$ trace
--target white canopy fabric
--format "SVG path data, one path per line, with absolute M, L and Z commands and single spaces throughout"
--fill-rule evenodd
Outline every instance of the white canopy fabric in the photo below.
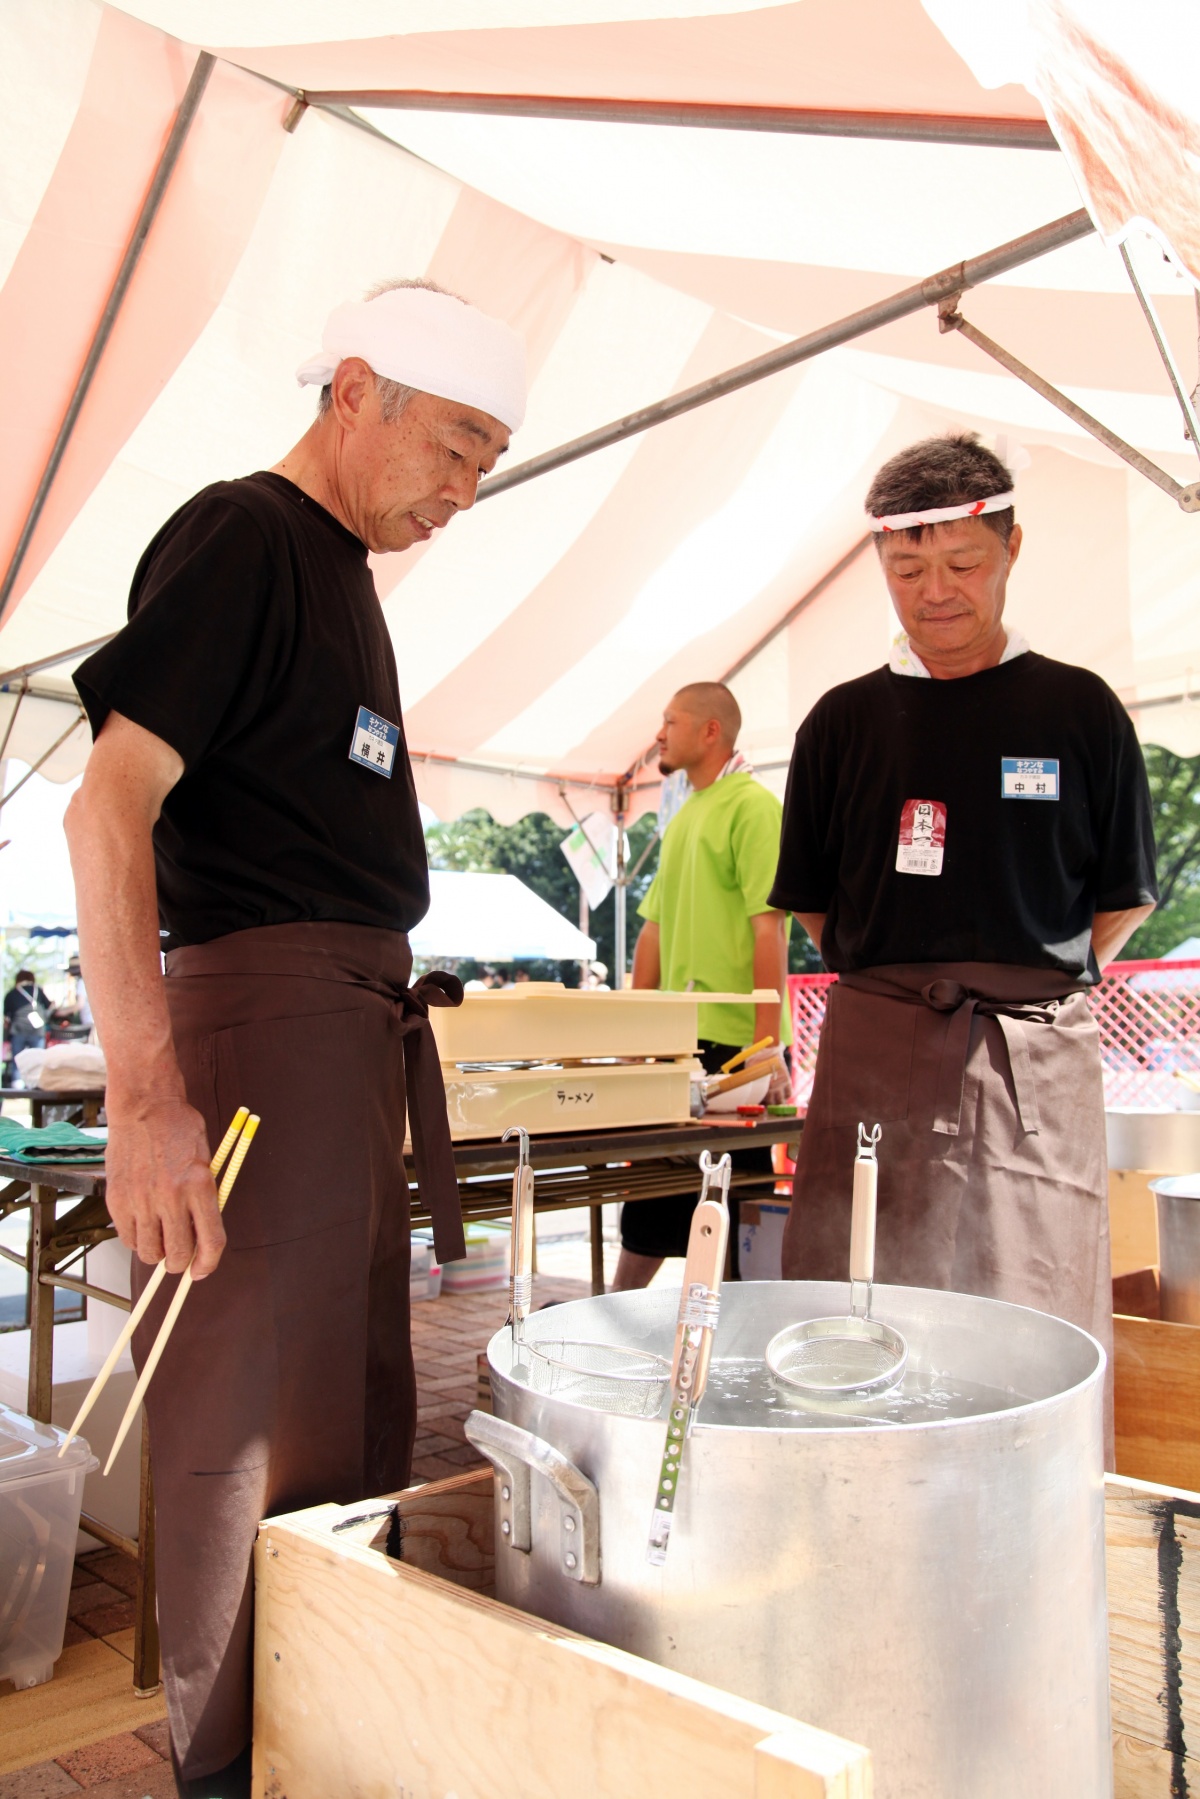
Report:
M 528 886 L 513 875 L 431 870 L 430 879 L 431 900 L 428 914 L 408 936 L 414 956 L 425 958 L 465 958 L 504 963 L 525 959 L 590 960 L 595 956 L 595 941 L 574 927 Z
M 358 123 L 315 104 L 298 117 L 290 88 L 516 96 L 840 110 L 978 122 L 1002 136 L 1045 126 L 1040 103 L 1026 86 L 982 86 L 955 23 L 969 0 L 816 0 L 754 6 L 727 0 L 373 0 L 348 10 L 328 0 L 128 0 L 0 0 L 0 362 L 8 403 L 0 417 L 0 572 L 9 564 L 202 40 L 218 57 L 0 622 L 0 670 L 28 666 L 118 628 L 137 556 L 169 513 L 202 485 L 275 462 L 312 419 L 313 398 L 292 379 L 333 304 L 392 274 L 429 274 L 524 333 L 533 377 L 528 417 L 508 459 L 518 463 L 1077 209 L 1072 161 L 1052 149 L 371 108 Z M 878 462 L 917 435 L 976 428 L 1015 463 L 1026 542 L 1010 598 L 1012 620 L 1039 650 L 1092 666 L 1122 694 L 1145 738 L 1200 751 L 1200 705 L 1190 697 L 1200 657 L 1200 522 L 954 332 L 942 336 L 932 308 L 481 503 L 428 547 L 380 561 L 375 574 L 395 644 L 420 797 L 443 818 L 481 804 L 502 821 L 544 808 L 566 823 L 640 759 L 676 686 L 730 672 L 747 721 L 743 742 L 767 780 L 780 784 L 794 729 L 821 691 L 882 661 L 895 625 L 863 528 L 862 495 Z M 962 313 L 1185 484 L 1200 470 L 1118 251 L 1094 235 L 963 295 Z M 1189 387 L 1196 374 L 1194 291 L 1183 266 L 1141 236 L 1132 249 Z M 28 759 L 69 727 L 69 662 L 32 673 L 8 752 Z M 76 730 L 45 769 L 64 780 L 81 768 L 88 734 Z M 1139 8 L 1143 35 L 1174 29 L 1179 0 Z M 657 801 L 649 773 L 635 783 L 634 811 Z

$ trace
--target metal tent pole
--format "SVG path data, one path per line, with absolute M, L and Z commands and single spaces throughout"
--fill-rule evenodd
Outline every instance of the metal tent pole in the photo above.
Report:
M 833 109 L 543 95 L 384 89 L 336 89 L 298 91 L 297 101 L 313 106 L 491 115 L 592 122 L 715 129 L 1057 151 L 1059 147 L 1048 124 L 1042 119 L 906 112 L 886 113 Z
M 1095 228 L 1087 212 L 1082 209 L 974 258 L 957 263 L 881 301 L 690 388 L 634 412 L 492 477 L 479 486 L 478 500 L 488 498 L 624 440 L 912 314 L 1091 234 Z
M 616 991 L 622 991 L 626 984 L 627 958 L 627 912 L 626 908 L 628 879 L 625 854 L 625 829 L 628 812 L 629 790 L 624 781 L 619 781 L 613 791 L 612 804 L 616 829 L 616 875 L 614 887 L 614 947 L 615 977 L 612 984 Z
M 42 474 L 0 585 L 0 622 L 3 622 L 14 587 L 77 421 L 128 290 L 216 60 L 209 52 L 200 53 L 163 149 Z

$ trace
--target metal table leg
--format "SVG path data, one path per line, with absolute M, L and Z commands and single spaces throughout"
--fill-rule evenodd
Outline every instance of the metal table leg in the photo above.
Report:
M 26 1411 L 33 1418 L 46 1422 L 51 1421 L 55 1288 L 42 1284 L 40 1275 L 48 1269 L 56 1216 L 56 1193 L 53 1188 L 35 1184 L 30 1189 L 29 1292 L 30 1348 Z
M 605 1293 L 605 1282 L 603 1248 L 603 1212 L 601 1204 L 593 1204 L 590 1208 L 591 1291 L 595 1296 Z
M 143 1413 L 142 1425 L 136 1602 L 134 1636 L 134 1689 L 137 1696 L 152 1696 L 161 1685 L 160 1650 L 156 1610 L 153 1477 L 151 1467 L 148 1425 Z

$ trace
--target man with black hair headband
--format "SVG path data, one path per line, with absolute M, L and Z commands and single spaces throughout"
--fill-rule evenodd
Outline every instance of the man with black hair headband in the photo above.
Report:
M 883 1125 L 876 1271 L 880 1281 L 992 1296 L 1059 1315 L 1091 1331 L 1111 1351 L 1111 1290 L 1103 1097 L 1098 1035 L 1085 994 L 1156 902 L 1154 835 L 1145 769 L 1131 721 L 1114 693 L 1091 671 L 1040 656 L 1003 622 L 1006 586 L 1021 549 L 1010 471 L 970 433 L 919 442 L 894 456 L 878 473 L 865 500 L 892 603 L 903 627 L 888 665 L 825 693 L 798 730 L 785 804 L 780 863 L 769 903 L 795 912 L 839 979 L 831 991 L 784 1245 L 784 1274 L 796 1279 L 844 1279 L 849 1246 L 851 1167 L 859 1121 Z

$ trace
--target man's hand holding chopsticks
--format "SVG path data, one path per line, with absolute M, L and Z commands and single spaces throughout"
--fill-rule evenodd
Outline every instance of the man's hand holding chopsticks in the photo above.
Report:
M 119 1102 L 108 1099 L 109 1135 L 106 1159 L 107 1206 L 121 1240 L 148 1265 L 166 1259 L 168 1273 L 182 1273 L 195 1250 L 192 1277 L 198 1280 L 215 1270 L 226 1241 L 210 1164 L 211 1152 L 203 1119 L 184 1099 L 168 1097 Z

